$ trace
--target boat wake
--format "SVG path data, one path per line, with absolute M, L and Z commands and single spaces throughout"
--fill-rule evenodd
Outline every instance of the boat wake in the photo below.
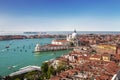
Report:
M 1 52 L 3 52 L 7 50 L 8 49 L 4 49 L 0 51 Z

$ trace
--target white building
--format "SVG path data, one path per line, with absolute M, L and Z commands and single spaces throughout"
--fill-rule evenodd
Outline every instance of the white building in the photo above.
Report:
M 111 80 L 120 80 L 120 71 L 118 71 L 117 74 L 114 75 Z
M 79 44 L 78 35 L 75 29 L 74 31 L 71 35 L 67 35 L 66 40 L 70 42 L 71 44 L 72 42 L 74 46 L 78 46 Z
M 52 40 L 52 44 L 58 45 L 62 45 L 69 46 L 71 42 L 72 43 L 73 43 L 74 46 L 77 46 L 78 44 L 78 35 L 75 29 L 74 31 L 71 35 L 67 35 L 66 38 L 67 39 L 60 39 Z
M 77 46 L 78 44 L 78 35 L 75 29 L 73 33 L 71 34 L 73 35 L 69 35 L 65 38 L 67 39 L 58 39 L 52 40 L 51 44 L 45 45 L 44 46 L 40 46 L 38 43 L 35 48 L 35 52 L 46 51 L 55 50 L 59 50 L 68 49 L 69 46 L 71 46 L 70 42 L 71 44 L 72 42 L 73 46 Z
M 34 51 L 36 52 L 40 51 L 41 47 L 39 44 L 36 44 L 35 50 Z
M 77 40 L 78 35 L 75 29 L 74 31 L 71 35 L 67 35 L 66 40 L 68 41 L 72 41 Z
M 67 46 L 69 43 L 70 42 L 64 39 L 59 39 L 57 40 L 52 40 L 52 44 L 59 45 L 63 45 Z
M 50 51 L 63 50 L 69 49 L 68 48 L 68 46 L 62 45 L 50 44 L 46 44 L 48 45 L 40 46 L 38 43 L 35 48 L 35 52 L 39 52 Z

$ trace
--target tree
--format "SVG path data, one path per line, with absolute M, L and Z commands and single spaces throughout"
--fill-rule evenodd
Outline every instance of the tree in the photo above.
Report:
M 50 75 L 56 75 L 56 71 L 53 66 L 49 66 L 48 63 L 43 63 L 41 67 L 42 75 L 42 77 L 40 77 L 40 80 L 42 80 L 46 78 L 47 79 L 48 79 L 52 76 Z
M 41 69 L 42 73 L 46 74 L 48 70 L 48 66 L 49 68 L 48 63 L 43 63 L 41 67 Z
M 67 69 L 67 63 L 63 61 L 64 62 L 59 62 L 59 65 L 57 67 L 56 72 L 59 73 L 62 71 L 66 71 L 64 70 Z
M 42 74 L 44 78 L 47 78 L 48 72 L 47 74 L 48 70 L 48 67 L 49 69 L 48 63 L 43 63 L 41 67 Z
M 55 75 L 55 70 L 53 66 L 50 66 L 48 71 L 49 73 L 50 71 L 51 75 Z
M 18 78 L 14 79 L 17 80 L 21 80 Z
M 51 73 L 50 69 L 48 69 L 46 79 L 49 79 L 50 78 L 52 73 Z
M 25 74 L 25 78 L 29 79 L 30 80 L 36 80 L 36 76 L 35 78 L 36 74 L 36 72 L 34 71 L 30 71 L 32 72 L 27 72 L 29 73 Z

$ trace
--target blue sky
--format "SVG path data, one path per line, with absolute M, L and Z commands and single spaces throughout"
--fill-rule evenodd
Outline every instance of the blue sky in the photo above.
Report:
M 120 0 L 0 0 L 0 31 L 71 31 L 75 29 L 76 29 L 79 31 L 119 31 L 120 29 Z

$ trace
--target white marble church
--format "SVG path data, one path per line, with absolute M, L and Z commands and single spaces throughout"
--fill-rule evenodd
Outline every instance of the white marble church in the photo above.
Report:
M 77 46 L 78 44 L 78 35 L 75 29 L 74 31 L 70 36 L 70 34 L 66 36 L 66 39 L 60 39 L 52 40 L 52 44 L 61 45 L 67 45 L 67 46 L 71 43 L 73 43 L 74 46 Z
M 46 51 L 59 50 L 70 49 L 68 48 L 78 46 L 78 35 L 75 29 L 74 31 L 71 35 L 67 35 L 66 39 L 56 39 L 52 40 L 51 44 L 46 44 L 48 45 L 41 46 L 38 44 L 36 44 L 35 51 L 36 52 Z
M 68 40 L 66 41 L 70 41 L 77 40 L 78 36 L 77 32 L 76 31 L 75 29 L 73 33 L 71 34 L 73 35 L 67 35 L 66 39 Z

